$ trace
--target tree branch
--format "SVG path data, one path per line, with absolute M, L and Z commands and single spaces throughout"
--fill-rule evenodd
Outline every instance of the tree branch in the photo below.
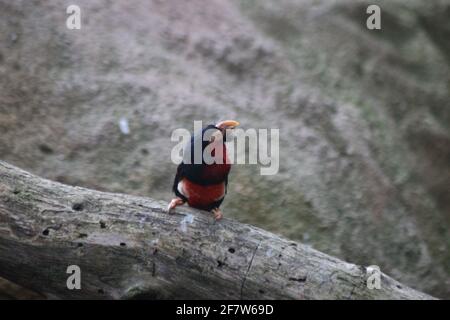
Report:
M 409 288 L 382 274 L 380 289 L 367 289 L 366 282 L 368 275 L 365 267 L 344 262 L 303 245 L 283 238 L 258 228 L 227 219 L 215 222 L 211 214 L 185 207 L 178 208 L 172 216 L 167 213 L 165 202 L 135 196 L 108 193 L 68 186 L 40 178 L 0 161 L 0 276 L 51 298 L 140 298 L 273 299 L 429 299 L 433 297 Z M 68 265 L 78 265 L 81 269 L 81 290 L 69 290 L 65 284 L 69 276 L 66 272 Z

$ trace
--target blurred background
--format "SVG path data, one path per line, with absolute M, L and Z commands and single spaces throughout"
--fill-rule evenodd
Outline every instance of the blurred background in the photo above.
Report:
M 256 165 L 233 166 L 228 194 L 223 206 L 225 216 L 261 227 L 353 263 L 380 266 L 381 271 L 414 288 L 442 298 L 450 297 L 450 0 L 425 1 L 421 0 L 356 1 L 352 0 L 258 0 L 138 0 L 128 1 L 88 0 L 52 1 L 0 0 L 0 159 L 43 177 L 71 185 L 169 200 L 176 167 L 170 160 L 172 131 L 178 127 L 192 130 L 194 119 L 210 123 L 229 118 L 239 120 L 242 128 L 280 128 L 280 172 L 273 176 L 261 176 Z M 32 293 L 0 279 L 0 298 L 35 297 Z M 81 30 L 66 29 L 66 7 L 72 3 L 81 7 Z M 366 8 L 370 3 L 381 6 L 381 30 L 368 30 Z M 129 132 L 120 128 L 119 122 L 128 124 Z

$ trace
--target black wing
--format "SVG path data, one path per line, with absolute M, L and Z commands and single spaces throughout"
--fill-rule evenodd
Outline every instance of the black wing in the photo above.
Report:
M 200 140 L 202 147 L 202 155 L 204 148 L 208 145 L 209 141 L 203 141 L 203 136 L 204 132 L 208 129 L 215 128 L 211 125 L 206 127 L 202 132 L 192 137 L 190 143 L 187 144 L 183 153 L 184 158 L 183 162 L 179 165 L 177 169 L 177 173 L 175 177 L 173 186 L 173 190 L 177 195 L 177 187 L 179 182 L 184 178 L 186 178 L 192 182 L 202 185 L 206 183 L 200 179 L 203 168 L 205 164 L 202 157 L 201 163 L 197 164 L 194 163 L 195 157 L 194 148 L 196 140 Z M 190 153 L 186 153 L 186 151 L 190 151 Z

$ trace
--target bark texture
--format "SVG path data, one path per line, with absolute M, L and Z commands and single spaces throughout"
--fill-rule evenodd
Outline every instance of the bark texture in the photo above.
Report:
M 432 297 L 405 286 L 382 273 L 380 289 L 368 289 L 366 284 L 368 275 L 366 267 L 348 263 L 260 229 L 225 218 L 217 223 L 209 213 L 182 207 L 170 216 L 166 211 L 166 202 L 121 194 L 106 193 L 78 187 L 73 187 L 43 179 L 0 161 L 0 276 L 51 298 L 130 298 L 167 299 L 190 298 L 225 299 L 428 299 Z M 81 268 L 81 290 L 67 290 L 67 267 L 76 264 Z

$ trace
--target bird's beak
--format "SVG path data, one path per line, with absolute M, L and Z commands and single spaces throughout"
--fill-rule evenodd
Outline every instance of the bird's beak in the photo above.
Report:
M 239 122 L 234 120 L 224 120 L 226 121 L 222 121 L 216 124 L 216 127 L 222 130 L 231 129 L 232 129 L 239 125 Z

